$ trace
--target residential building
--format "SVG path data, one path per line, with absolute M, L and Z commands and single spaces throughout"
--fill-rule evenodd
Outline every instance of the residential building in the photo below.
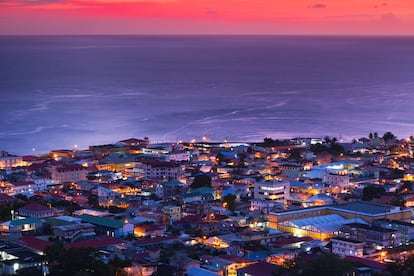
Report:
M 332 253 L 342 256 L 349 256 L 362 257 L 363 255 L 364 242 L 357 241 L 343 238 L 333 238 L 331 239 L 332 245 Z
M 10 154 L 4 151 L 1 151 L 0 154 L 0 169 L 6 169 L 16 167 L 23 166 L 23 161 L 21 156 L 10 155 Z
M 84 181 L 88 178 L 86 178 L 87 174 L 87 168 L 80 165 L 78 165 L 72 164 L 74 165 L 56 166 L 52 166 L 51 169 L 51 177 L 55 179 L 57 183 L 75 183 L 79 181 Z
M 53 209 L 46 206 L 35 203 L 32 203 L 18 209 L 18 215 L 21 217 L 25 217 L 38 218 L 38 219 L 51 217 L 55 215 L 55 213 Z
M 358 241 L 363 241 L 379 249 L 397 246 L 401 244 L 400 234 L 397 230 L 387 229 L 385 228 L 358 223 L 350 223 L 342 225 L 342 226 L 338 233 L 339 237 L 350 239 Z
M 259 199 L 268 200 L 276 202 L 281 202 L 285 203 L 290 194 L 290 183 L 286 181 L 269 180 L 267 181 L 263 181 L 255 182 L 254 187 L 254 198 Z
M 76 223 L 74 224 L 65 225 L 59 226 L 54 226 L 53 229 L 53 235 L 57 238 L 61 239 L 61 240 L 73 242 L 77 240 L 82 239 L 88 238 L 96 235 L 94 229 L 95 231 L 95 227 L 93 224 L 89 223 Z
M 176 221 L 182 220 L 181 219 L 181 208 L 180 206 L 176 206 L 171 205 L 167 206 L 164 206 L 163 208 L 163 212 L 166 216 L 166 219 L 168 224 L 172 224 Z
M 79 216 L 80 220 L 81 218 L 83 222 L 89 223 L 94 225 L 96 234 L 109 236 L 115 238 L 125 237 L 129 235 L 133 235 L 134 231 L 134 225 L 128 222 L 127 220 L 123 221 L 109 218 L 93 216 L 93 215 L 84 214 Z

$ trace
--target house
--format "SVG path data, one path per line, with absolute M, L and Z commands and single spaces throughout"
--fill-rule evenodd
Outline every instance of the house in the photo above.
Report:
M 77 240 L 80 239 L 84 239 L 95 236 L 95 227 L 93 224 L 89 223 L 78 223 L 74 224 L 64 225 L 59 226 L 55 226 L 52 228 L 54 237 L 67 241 L 68 240 L 72 242 Z
M 23 166 L 23 162 L 22 157 L 9 154 L 8 152 L 2 151 L 0 153 L 0 169 L 6 169 L 16 167 Z
M 270 181 L 261 181 L 255 182 L 254 187 L 254 199 L 260 199 L 267 200 L 275 202 L 280 202 L 285 203 L 290 194 L 290 182 L 284 181 L 268 180 Z
M 237 276 L 237 270 L 245 267 L 251 264 L 254 264 L 255 262 L 249 260 L 244 258 L 232 255 L 222 255 L 212 258 L 214 259 L 209 260 L 207 264 L 202 265 L 202 268 L 205 268 L 219 274 L 227 276 Z
M 401 241 L 400 237 L 400 233 L 396 230 L 383 228 L 376 226 L 370 226 L 365 224 L 357 223 L 351 223 L 349 224 L 344 224 L 341 228 L 339 232 L 339 236 L 341 237 L 359 241 L 363 241 L 370 245 L 383 248 L 388 247 L 399 246 Z
M 169 205 L 171 206 L 164 206 L 163 209 L 163 213 L 165 214 L 168 224 L 172 224 L 176 221 L 182 220 L 181 219 L 181 207 L 179 206 Z
M 23 182 L 18 182 L 12 183 L 15 194 L 19 194 L 26 193 L 33 194 L 36 192 L 47 191 L 48 189 L 48 187 L 47 182 L 40 181 L 34 182 L 36 181 L 25 181 Z
M 54 243 L 44 240 L 37 238 L 33 236 L 24 236 L 12 242 L 15 244 L 28 249 L 38 254 L 43 255 L 43 254 L 44 249 L 48 246 L 50 246 Z
M 153 238 L 156 237 L 163 236 L 165 231 L 166 230 L 164 225 L 158 224 L 144 224 L 142 225 L 138 225 L 134 227 L 134 236 L 137 237 L 149 237 Z
M 1 237 L 9 239 L 14 239 L 19 238 L 25 235 L 32 235 L 36 234 L 41 231 L 43 227 L 43 223 L 40 219 L 36 218 L 27 218 L 23 219 L 19 219 L 4 222 L 0 224 L 0 233 Z
M 331 239 L 332 245 L 332 253 L 342 256 L 349 256 L 362 257 L 363 255 L 364 242 L 357 241 L 349 239 L 336 237 Z
M 51 170 L 51 177 L 55 179 L 57 183 L 74 183 L 87 180 L 86 175 L 87 177 L 88 170 L 87 168 L 81 165 L 73 164 L 69 165 L 59 166 L 55 166 L 57 165 L 51 166 L 50 172 Z
M 18 213 L 20 217 L 25 217 L 40 218 L 38 219 L 52 217 L 55 215 L 53 209 L 46 206 L 35 203 L 32 203 L 18 209 Z
M 146 179 L 163 179 L 167 180 L 172 179 L 180 179 L 184 174 L 184 170 L 182 166 L 178 163 L 174 162 L 168 162 L 156 160 L 151 160 L 142 160 L 137 163 L 135 167 L 135 173 L 137 177 L 142 177 Z
M 38 268 L 40 273 L 44 274 L 43 273 L 42 269 L 47 263 L 44 259 L 44 257 L 39 254 L 34 253 L 33 251 L 23 247 L 16 244 L 6 243 L 2 243 L 0 246 L 0 255 L 2 258 L 0 265 L 0 275 L 16 275 L 16 271 L 20 269 L 27 268 Z
M 390 229 L 396 230 L 400 234 L 400 238 L 402 243 L 405 244 L 413 240 L 414 240 L 414 224 L 397 220 L 384 219 L 380 219 L 378 220 L 374 220 L 372 224 L 375 226 Z
M 125 237 L 129 235 L 133 235 L 134 231 L 134 226 L 126 220 L 125 221 L 117 220 L 109 218 L 101 217 L 85 214 L 78 216 L 84 222 L 93 224 L 95 226 L 95 230 L 98 235 L 104 235 L 116 238 Z

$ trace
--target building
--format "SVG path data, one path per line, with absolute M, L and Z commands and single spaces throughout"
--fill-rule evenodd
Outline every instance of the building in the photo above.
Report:
M 260 262 L 245 267 L 237 270 L 237 276 L 273 276 L 275 271 L 280 267 L 277 265 L 266 262 Z
M 39 218 L 37 219 L 52 217 L 55 215 L 53 209 L 46 206 L 35 203 L 32 203 L 18 209 L 18 214 L 20 217 L 24 217 Z
M 75 183 L 79 181 L 84 181 L 88 179 L 86 177 L 88 172 L 86 167 L 80 166 L 82 165 L 78 165 L 72 164 L 74 165 L 58 166 L 52 166 L 51 169 L 51 177 L 55 179 L 57 183 Z
M 335 186 L 343 188 L 347 188 L 349 187 L 350 177 L 347 171 L 339 171 L 335 172 L 331 171 L 328 171 L 324 173 L 322 181 L 325 183 L 330 185 L 331 186 Z
M 22 157 L 13 155 L 11 155 L 8 153 L 4 151 L 1 151 L 0 154 L 0 169 L 6 169 L 16 167 L 23 166 L 23 162 Z
M 342 256 L 349 256 L 362 257 L 363 255 L 364 242 L 357 241 L 349 239 L 342 238 L 336 237 L 338 238 L 333 238 L 331 239 L 332 245 L 332 253 Z
M 363 241 L 366 243 L 379 249 L 397 246 L 401 244 L 400 234 L 397 230 L 387 229 L 385 228 L 358 223 L 350 223 L 342 226 L 338 234 L 340 237 L 358 241 Z
M 125 221 L 117 220 L 109 218 L 93 216 L 94 215 L 83 214 L 78 217 L 84 222 L 92 224 L 95 226 L 95 232 L 99 235 L 104 235 L 109 236 L 115 238 L 125 237 L 129 235 L 133 235 L 134 231 L 134 225 L 130 223 L 126 220 Z
M 290 232 L 296 235 L 309 236 L 321 239 L 325 239 L 331 237 L 335 232 L 339 230 L 340 226 L 345 223 L 356 222 L 368 224 L 377 219 L 391 219 L 409 222 L 411 218 L 411 209 L 401 209 L 400 207 L 384 205 L 359 201 L 357 202 L 349 202 L 344 204 L 320 206 L 294 210 L 289 210 L 277 212 L 270 212 L 268 217 L 269 223 L 269 227 L 277 230 Z M 327 226 L 332 224 L 332 228 Z M 321 228 L 316 227 L 317 225 Z
M 0 224 L 0 234 L 2 238 L 12 239 L 16 239 L 26 235 L 34 235 L 38 233 L 38 232 L 42 230 L 43 225 L 42 221 L 36 218 L 26 218 L 24 219 L 20 219 L 8 221 L 4 222 Z
M 53 229 L 53 235 L 57 238 L 61 239 L 62 240 L 73 242 L 80 239 L 85 239 L 96 235 L 94 229 L 95 231 L 95 226 L 90 223 L 74 223 L 76 224 L 71 224 L 58 226 L 54 226 Z
M 149 179 L 161 179 L 165 180 L 176 179 L 180 179 L 184 174 L 184 168 L 179 164 L 175 162 L 167 162 L 155 160 L 143 160 L 138 162 L 133 170 L 134 174 L 138 177 Z
M 32 194 L 36 192 L 38 192 L 47 191 L 49 186 L 51 185 L 55 185 L 56 183 L 54 179 L 49 179 L 51 180 L 45 179 L 36 179 L 38 180 L 30 181 L 18 182 L 12 183 L 14 192 L 16 194 L 28 193 Z
M 262 212 L 267 214 L 268 213 L 276 207 L 283 207 L 283 203 L 281 202 L 276 202 L 268 200 L 260 199 L 251 199 L 250 204 L 250 211 L 257 211 Z
M 276 202 L 281 202 L 285 203 L 290 194 L 290 183 L 288 182 L 272 180 L 268 180 L 270 181 L 265 181 L 255 182 L 254 187 L 254 197 L 255 199 L 259 199 L 268 200 Z
M 414 240 L 414 224 L 397 220 L 383 219 L 379 219 L 372 222 L 373 226 L 374 226 L 395 230 L 399 232 L 401 241 L 404 244 L 408 243 L 413 240 Z
M 238 270 L 247 266 L 256 263 L 254 262 L 244 258 L 232 255 L 219 255 L 221 256 L 217 256 L 212 259 L 206 264 L 202 265 L 202 268 L 204 268 L 221 275 L 228 276 L 237 276 L 237 272 Z
M 163 212 L 166 216 L 166 221 L 167 219 L 168 224 L 172 224 L 176 221 L 182 220 L 181 219 L 181 208 L 180 206 L 176 206 L 170 205 L 171 206 L 166 206 L 163 208 Z

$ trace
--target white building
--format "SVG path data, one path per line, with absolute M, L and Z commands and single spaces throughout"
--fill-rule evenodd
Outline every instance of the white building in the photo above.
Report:
M 181 220 L 181 208 L 180 206 L 176 206 L 170 205 L 172 206 L 166 206 L 163 208 L 163 212 L 167 217 L 168 223 L 172 224 L 172 223 L 176 221 Z
M 328 184 L 332 186 L 338 186 L 344 188 L 345 188 L 349 187 L 349 183 L 350 177 L 347 171 L 340 171 L 334 172 L 332 171 L 328 172 L 328 171 L 324 173 L 323 178 L 323 182 Z
M 11 155 L 8 153 L 3 151 L 1 152 L 0 153 L 0 169 L 5 169 L 15 167 L 23 166 L 23 162 L 22 157 L 19 156 Z
M 250 202 L 250 211 L 260 211 L 267 214 L 268 213 L 275 207 L 278 206 L 283 207 L 283 203 L 281 202 L 276 202 L 267 200 L 259 199 L 252 199 Z
M 342 256 L 348 256 L 363 257 L 363 252 L 364 242 L 362 242 L 341 238 L 333 238 L 331 239 L 332 245 L 332 253 Z
M 269 200 L 274 201 L 281 202 L 285 203 L 290 194 L 290 182 L 285 181 L 281 181 L 272 180 L 268 181 L 255 182 L 254 187 L 254 198 L 257 199 Z

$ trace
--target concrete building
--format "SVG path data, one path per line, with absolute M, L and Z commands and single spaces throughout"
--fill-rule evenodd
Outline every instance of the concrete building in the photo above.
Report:
M 401 244 L 400 233 L 396 230 L 389 229 L 358 223 L 352 223 L 343 225 L 338 233 L 339 237 L 350 239 L 358 241 L 363 241 L 370 245 L 379 249 L 397 246 Z
M 51 174 L 52 178 L 56 179 L 57 184 L 58 183 L 75 183 L 79 181 L 83 181 L 87 179 L 86 177 L 87 175 L 87 168 L 80 165 L 68 165 L 66 166 L 52 166 L 51 169 Z
M 349 239 L 341 238 L 333 238 L 331 239 L 332 245 L 332 253 L 342 256 L 349 256 L 362 257 L 363 255 L 364 242 L 357 241 Z
M 377 204 L 359 201 L 360 202 L 349 202 L 344 204 L 320 206 L 301 209 L 276 212 L 270 212 L 268 217 L 269 223 L 269 227 L 277 230 L 290 232 L 296 235 L 304 235 L 309 236 L 318 235 L 314 238 L 326 239 L 332 236 L 334 231 L 338 231 L 342 224 L 353 222 L 370 223 L 375 220 L 380 219 L 391 219 L 408 222 L 411 218 L 411 209 L 401 209 L 400 207 Z M 301 222 L 301 220 L 307 219 L 318 218 L 319 224 L 324 227 L 327 225 L 323 223 L 323 217 L 330 218 L 329 215 L 337 215 L 343 218 L 337 228 L 332 228 L 333 231 L 312 231 L 312 229 L 307 229 L 308 225 L 315 226 L 315 222 Z
M 265 181 L 255 182 L 254 187 L 254 197 L 255 199 L 259 199 L 268 200 L 276 202 L 281 202 L 285 203 L 290 194 L 290 183 L 286 181 L 287 182 L 283 181 L 269 180 L 270 181 Z
M 168 224 L 172 224 L 176 221 L 177 221 L 181 219 L 181 208 L 180 206 L 176 206 L 170 205 L 172 206 L 166 206 L 163 208 L 163 212 L 166 216 L 166 217 Z
M 6 169 L 16 167 L 23 166 L 23 162 L 22 157 L 13 155 L 11 155 L 8 153 L 4 151 L 0 152 L 0 169 Z

